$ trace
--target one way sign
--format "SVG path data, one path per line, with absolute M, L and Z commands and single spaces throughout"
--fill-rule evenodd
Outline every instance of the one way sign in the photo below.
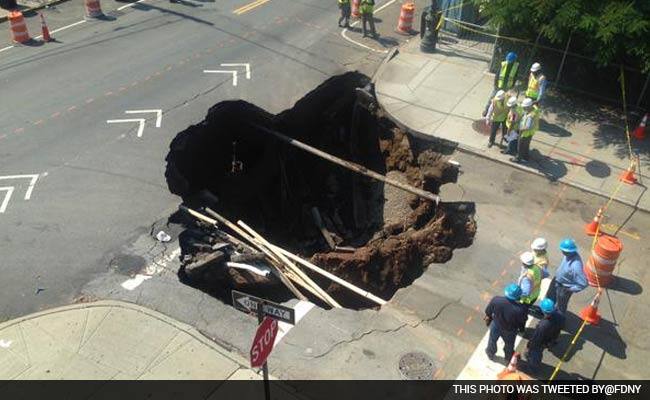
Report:
M 260 303 L 264 303 L 263 312 L 265 315 L 277 320 L 293 325 L 295 325 L 295 313 L 294 309 L 256 297 L 245 293 L 232 290 L 232 301 L 235 308 L 247 312 L 257 312 Z

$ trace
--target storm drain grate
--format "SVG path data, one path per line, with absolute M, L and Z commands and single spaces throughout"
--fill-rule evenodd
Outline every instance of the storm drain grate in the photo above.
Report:
M 422 352 L 410 352 L 405 354 L 400 358 L 399 365 L 400 372 L 407 380 L 433 380 L 436 368 L 431 358 Z

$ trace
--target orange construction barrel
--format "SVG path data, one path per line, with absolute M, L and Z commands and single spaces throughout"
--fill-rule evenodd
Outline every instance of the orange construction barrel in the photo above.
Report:
M 611 284 L 612 274 L 620 254 L 623 248 L 623 243 L 615 237 L 604 235 L 599 237 L 594 248 L 591 253 L 588 262 L 583 269 L 590 285 L 605 287 Z
M 12 41 L 15 43 L 25 43 L 31 40 L 27 28 L 23 15 L 20 11 L 11 11 L 7 16 L 9 21 L 11 36 L 12 34 Z

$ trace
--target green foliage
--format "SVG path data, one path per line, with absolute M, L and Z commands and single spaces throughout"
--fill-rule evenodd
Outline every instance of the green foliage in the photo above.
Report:
M 608 65 L 622 62 L 638 66 L 650 72 L 650 0 L 472 0 L 478 5 L 482 15 L 488 18 L 490 24 L 499 27 L 502 33 L 534 41 L 539 33 L 553 43 L 563 44 L 571 34 L 583 46 L 582 53 L 587 53 L 595 58 L 600 65 Z

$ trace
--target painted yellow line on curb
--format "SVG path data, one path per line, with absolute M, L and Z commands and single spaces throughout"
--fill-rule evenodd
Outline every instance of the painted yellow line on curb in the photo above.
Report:
M 619 225 L 615 224 L 611 224 L 607 223 L 609 224 L 602 224 L 602 226 L 605 230 L 610 231 L 614 231 L 632 238 L 636 240 L 641 240 L 641 236 L 638 234 L 634 232 L 629 232 L 622 229 L 618 229 L 621 227 Z
M 236 14 L 240 15 L 266 3 L 271 0 L 257 0 L 253 2 L 234 10 L 233 13 Z

